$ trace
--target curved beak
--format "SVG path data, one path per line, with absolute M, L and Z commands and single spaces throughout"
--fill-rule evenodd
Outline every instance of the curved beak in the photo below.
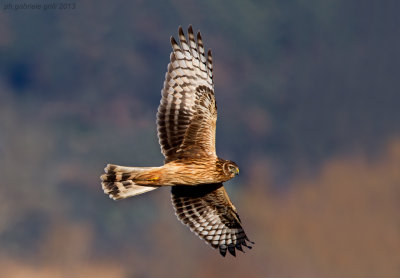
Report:
M 239 175 L 239 168 L 236 168 L 236 174 Z

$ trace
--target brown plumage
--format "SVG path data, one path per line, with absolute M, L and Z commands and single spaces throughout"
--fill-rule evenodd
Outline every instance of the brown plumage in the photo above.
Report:
M 171 41 L 173 52 L 171 53 L 157 115 L 157 127 L 160 146 L 165 159 L 165 165 L 158 167 L 127 167 L 109 164 L 105 169 L 106 173 L 101 176 L 103 191 L 114 199 L 121 199 L 140 194 L 156 189 L 162 186 L 171 186 L 172 201 L 177 217 L 195 233 L 213 247 L 218 248 L 223 257 L 228 250 L 235 257 L 235 249 L 243 251 L 242 246 L 251 247 L 250 242 L 242 228 L 240 219 L 224 188 L 222 183 L 232 178 L 240 171 L 234 162 L 218 158 L 215 149 L 215 137 L 217 114 L 217 108 L 214 93 L 212 57 L 210 49 L 206 56 L 200 32 L 197 33 L 197 43 L 191 26 L 188 27 L 188 42 L 180 26 L 179 35 L 180 46 L 172 36 Z

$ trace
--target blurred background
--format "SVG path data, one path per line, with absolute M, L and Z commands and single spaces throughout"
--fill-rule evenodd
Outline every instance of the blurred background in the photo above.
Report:
M 245 1 L 77 1 L 1 1 L 0 24 L 0 264 L 4 277 L 354 277 L 400 277 L 400 77 L 400 25 L 398 1 L 295 0 Z M 156 112 L 171 49 L 169 39 L 181 24 L 185 28 L 190 24 L 201 30 L 206 48 L 213 49 L 215 86 L 219 112 L 217 127 L 217 151 L 220 156 L 237 162 L 241 170 L 239 176 L 225 185 L 238 210 L 247 233 L 256 243 L 254 249 L 238 256 L 224 258 L 200 240 L 176 219 L 170 201 L 169 188 L 164 188 L 133 198 L 115 202 L 102 193 L 99 177 L 107 163 L 135 166 L 155 166 L 163 163 L 156 132 Z M 16 4 L 42 4 L 42 9 L 22 8 L 15 10 Z M 70 3 L 64 9 L 43 7 L 52 3 Z

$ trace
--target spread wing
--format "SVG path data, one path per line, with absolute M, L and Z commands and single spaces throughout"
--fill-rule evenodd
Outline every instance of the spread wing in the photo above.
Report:
M 215 248 L 219 248 L 220 254 L 224 257 L 226 254 L 227 250 L 235 257 L 235 248 L 243 252 L 242 246 L 251 247 L 247 242 L 253 244 L 246 235 L 241 225 L 241 221 L 224 188 L 221 182 L 217 184 L 213 184 L 197 186 L 173 186 L 171 190 L 172 196 L 172 202 L 177 216 L 180 221 L 187 226 L 202 239 Z
M 201 156 L 216 156 L 215 149 L 215 131 L 216 127 L 217 111 L 213 88 L 212 61 L 211 51 L 209 50 L 206 58 L 203 44 L 200 32 L 197 33 L 197 43 L 196 43 L 192 27 L 190 25 L 188 30 L 189 42 L 187 42 L 181 26 L 179 29 L 180 47 L 172 36 L 171 41 L 173 51 L 170 56 L 170 61 L 166 75 L 164 85 L 162 91 L 162 96 L 158 110 L 157 117 L 158 134 L 160 146 L 166 162 L 186 157 Z

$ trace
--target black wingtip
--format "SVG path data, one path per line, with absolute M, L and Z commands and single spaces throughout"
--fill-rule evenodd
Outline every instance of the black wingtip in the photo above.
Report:
M 219 245 L 219 250 L 222 257 L 225 257 L 227 252 L 227 247 L 225 245 L 221 245 L 220 247 Z
M 255 243 L 256 242 L 252 241 L 246 236 L 245 238 L 245 242 L 248 241 L 249 243 L 254 245 Z
M 189 40 L 194 40 L 194 34 L 193 30 L 192 25 L 189 25 L 188 30 Z
M 184 34 L 183 30 L 181 26 L 179 26 L 179 40 L 183 40 L 180 38 L 185 37 L 185 32 Z
M 228 250 L 231 255 L 235 257 L 236 257 L 235 246 L 236 245 L 231 244 L 229 245 L 228 246 Z
M 241 244 L 238 242 L 235 247 L 237 247 L 235 248 L 242 252 L 244 252 Z
M 172 48 L 175 52 L 175 48 L 178 47 L 179 47 L 179 45 L 173 36 L 171 36 L 171 42 Z

